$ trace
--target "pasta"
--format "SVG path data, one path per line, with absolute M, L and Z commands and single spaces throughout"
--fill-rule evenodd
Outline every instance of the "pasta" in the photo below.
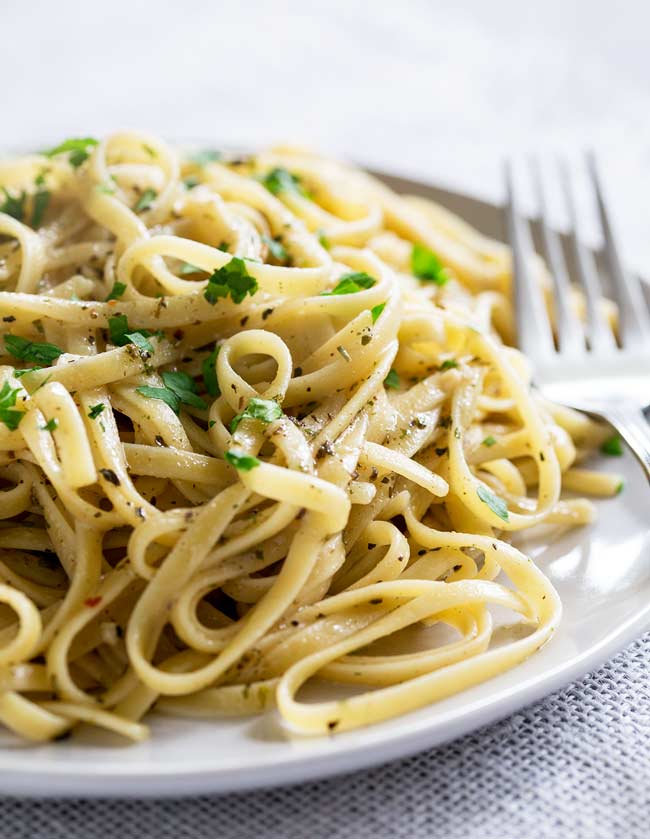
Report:
M 128 131 L 103 140 L 77 137 L 48 152 L 0 162 L 0 713 L 2 724 L 29 741 L 57 739 L 84 722 L 139 740 L 148 736 L 147 712 L 203 717 L 256 713 L 275 706 L 289 730 L 325 735 L 384 720 L 462 690 L 516 665 L 549 641 L 561 617 L 559 596 L 536 565 L 509 542 L 513 533 L 542 524 L 575 527 L 592 519 L 593 507 L 585 498 L 561 498 L 561 487 L 611 496 L 620 480 L 585 469 L 582 462 L 608 435 L 586 417 L 544 402 L 531 390 L 528 363 L 512 344 L 509 251 L 427 200 L 397 196 L 370 175 L 299 149 L 283 148 L 244 157 L 175 150 L 155 137 Z M 313 678 L 346 685 L 345 697 L 308 703 L 300 690 Z M 495 643 L 495 608 L 509 612 L 519 631 L 506 643 Z

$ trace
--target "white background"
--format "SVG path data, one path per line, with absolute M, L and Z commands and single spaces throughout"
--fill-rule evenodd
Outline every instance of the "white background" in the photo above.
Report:
M 38 146 L 73 134 L 100 134 L 120 126 L 150 129 L 174 137 L 203 137 L 248 145 L 289 139 L 497 199 L 501 194 L 500 165 L 505 155 L 566 153 L 575 163 L 584 147 L 597 148 L 629 263 L 650 273 L 650 4 L 645 0 L 543 0 L 448 0 L 444 3 L 419 0 L 251 0 L 244 2 L 181 0 L 91 2 L 0 0 L 0 147 Z

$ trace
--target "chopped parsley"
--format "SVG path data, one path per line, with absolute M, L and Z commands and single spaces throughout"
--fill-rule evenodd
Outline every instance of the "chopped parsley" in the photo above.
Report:
M 6 187 L 2 186 L 2 190 L 5 196 L 5 201 L 0 206 L 0 211 L 10 216 L 19 221 L 23 221 L 25 213 L 26 192 L 23 190 L 18 197 L 13 197 Z
M 623 450 L 622 441 L 620 435 L 615 434 L 604 442 L 601 446 L 601 452 L 606 455 L 611 456 L 623 456 Z
M 236 469 L 240 471 L 249 471 L 259 466 L 261 462 L 257 457 L 250 455 L 241 455 L 229 450 L 225 452 L 224 457 L 226 461 Z
M 373 323 L 375 323 L 384 310 L 386 303 L 382 303 L 375 306 L 371 308 L 371 314 Z
M 46 210 L 50 200 L 50 192 L 46 190 L 40 189 L 34 194 L 31 221 L 31 226 L 35 229 L 40 227 Z
M 204 149 L 195 152 L 189 155 L 188 160 L 202 167 L 210 163 L 221 160 L 223 156 L 220 151 L 212 149 Z
M 458 367 L 458 362 L 454 359 L 446 359 L 440 366 L 440 371 L 445 371 L 449 369 L 456 368 Z
M 279 419 L 282 415 L 282 407 L 274 400 L 269 400 L 253 397 L 249 401 L 247 406 L 243 412 L 235 416 L 230 424 L 230 432 L 234 433 L 240 422 L 244 419 L 255 419 L 267 424 Z
M 398 374 L 392 367 L 388 374 L 384 380 L 384 387 L 392 389 L 400 389 L 400 380 Z
M 289 258 L 288 252 L 282 243 L 278 239 L 269 237 L 263 235 L 262 238 L 263 242 L 267 245 L 269 251 L 275 260 L 281 263 L 286 263 Z
M 307 198 L 307 194 L 298 177 L 284 168 L 279 167 L 271 170 L 262 177 L 261 181 L 265 188 L 274 195 L 278 195 L 283 192 L 296 192 Z
M 189 176 L 183 179 L 184 186 L 189 190 L 194 188 L 199 185 L 200 181 L 197 177 L 193 176 Z
M 497 441 L 494 436 L 490 435 L 489 435 L 482 441 L 482 445 L 487 447 L 491 447 L 495 445 Z
M 479 485 L 477 489 L 477 494 L 480 500 L 484 502 L 490 509 L 494 513 L 500 518 L 505 521 L 509 521 L 509 514 L 506 502 L 501 498 L 493 493 L 489 488 L 483 485 Z
M 49 158 L 64 153 L 69 153 L 69 161 L 73 168 L 77 168 L 87 160 L 90 154 L 89 150 L 98 144 L 97 140 L 93 138 L 69 138 L 53 148 L 42 153 Z
M 17 395 L 21 390 L 18 388 L 12 388 L 6 380 L 0 390 L 0 422 L 2 422 L 11 430 L 16 430 L 25 413 L 15 409 Z
M 112 317 L 108 319 L 108 324 L 111 342 L 117 346 L 125 346 L 130 343 L 136 346 L 142 351 L 153 353 L 154 349 L 148 338 L 151 334 L 146 330 L 136 330 L 132 332 L 129 331 L 128 319 L 126 315 L 121 314 Z
M 134 208 L 134 211 L 138 213 L 149 209 L 152 205 L 156 198 L 158 193 L 153 188 L 146 188 L 141 195 Z
M 238 257 L 233 257 L 230 262 L 220 268 L 215 270 L 208 280 L 208 284 L 204 292 L 204 297 L 213 306 L 218 299 L 230 296 L 234 303 L 240 304 L 248 294 L 252 296 L 259 290 L 257 280 L 248 273 L 244 260 Z
M 214 397 L 218 397 L 221 393 L 217 377 L 216 368 L 216 361 L 221 346 L 217 344 L 210 354 L 202 361 L 201 368 L 202 375 L 205 387 L 208 394 Z
M 365 272 L 351 272 L 343 275 L 335 287 L 330 291 L 321 292 L 322 296 L 352 294 L 370 288 L 375 285 L 376 280 Z
M 207 404 L 196 394 L 197 388 L 194 378 L 181 371 L 167 371 L 162 373 L 164 387 L 146 386 L 137 387 L 136 391 L 146 397 L 160 400 L 164 402 L 178 415 L 182 404 L 187 404 L 202 409 L 207 409 Z
M 324 249 L 329 251 L 331 247 L 331 243 L 324 232 L 325 231 L 319 230 L 317 234 L 319 242 Z
M 20 359 L 33 362 L 38 365 L 46 366 L 52 364 L 64 351 L 52 344 L 44 342 L 33 342 L 20 336 L 6 335 L 4 339 L 7 351 L 13 356 Z
M 100 193 L 104 194 L 111 195 L 115 194 L 115 189 L 112 185 L 103 183 L 98 183 L 100 184 L 96 184 L 95 189 Z
M 40 427 L 40 430 L 44 431 L 53 432 L 58 426 L 58 421 L 56 418 L 52 418 L 47 421 L 45 425 Z
M 106 298 L 106 301 L 116 300 L 122 297 L 127 288 L 126 284 L 117 281 L 115 281 L 111 290 Z
M 411 256 L 411 268 L 414 275 L 423 281 L 432 282 L 441 286 L 445 284 L 448 280 L 448 276 L 444 267 L 438 256 L 426 247 L 417 243 L 413 245 Z
M 91 406 L 89 411 L 87 415 L 90 419 L 94 420 L 104 411 L 105 407 L 105 403 L 98 403 L 92 406 Z

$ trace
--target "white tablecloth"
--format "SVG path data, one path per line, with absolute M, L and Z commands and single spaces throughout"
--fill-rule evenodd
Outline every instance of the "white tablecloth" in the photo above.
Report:
M 291 139 L 496 199 L 501 195 L 500 164 L 503 155 L 564 151 L 575 164 L 583 148 L 594 146 L 600 156 L 628 262 L 650 274 L 647 198 L 650 194 L 649 11 L 647 0 L 546 0 L 543 4 L 504 0 L 428 2 L 424 0 L 258 0 L 236 3 L 114 0 L 106 4 L 4 0 L 0 6 L 1 148 L 38 147 L 66 136 L 101 134 L 119 127 L 138 127 L 180 138 L 213 138 L 228 143 L 263 143 Z M 648 835 L 650 772 L 650 701 L 647 684 L 650 637 L 646 637 L 593 676 L 500 724 L 438 750 L 375 771 L 303 787 L 211 799 L 158 802 L 89 803 L 0 801 L 0 839 L 203 839 L 207 837 L 286 839 L 419 837 L 629 839 Z

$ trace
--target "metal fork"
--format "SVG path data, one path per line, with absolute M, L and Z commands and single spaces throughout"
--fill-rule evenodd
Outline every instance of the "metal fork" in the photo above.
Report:
M 619 312 L 618 343 L 602 310 L 602 284 L 593 255 L 582 243 L 579 237 L 577 214 L 568 171 L 565 165 L 560 165 L 560 178 L 570 222 L 568 238 L 576 269 L 576 278 L 585 298 L 586 317 L 584 327 L 570 304 L 571 285 L 559 235 L 550 227 L 540 167 L 532 165 L 538 204 L 542 252 L 553 278 L 553 306 L 555 313 L 555 340 L 538 278 L 534 274 L 532 257 L 534 253 L 530 228 L 518 209 L 511 166 L 507 163 L 505 174 L 507 195 L 506 214 L 508 233 L 513 255 L 514 296 L 519 348 L 533 361 L 535 385 L 546 398 L 587 413 L 610 423 L 625 441 L 641 463 L 650 480 L 650 426 L 645 415 L 650 403 L 650 315 L 639 280 L 623 270 L 594 157 L 587 156 L 587 167 L 595 195 L 603 237 L 606 268 Z

